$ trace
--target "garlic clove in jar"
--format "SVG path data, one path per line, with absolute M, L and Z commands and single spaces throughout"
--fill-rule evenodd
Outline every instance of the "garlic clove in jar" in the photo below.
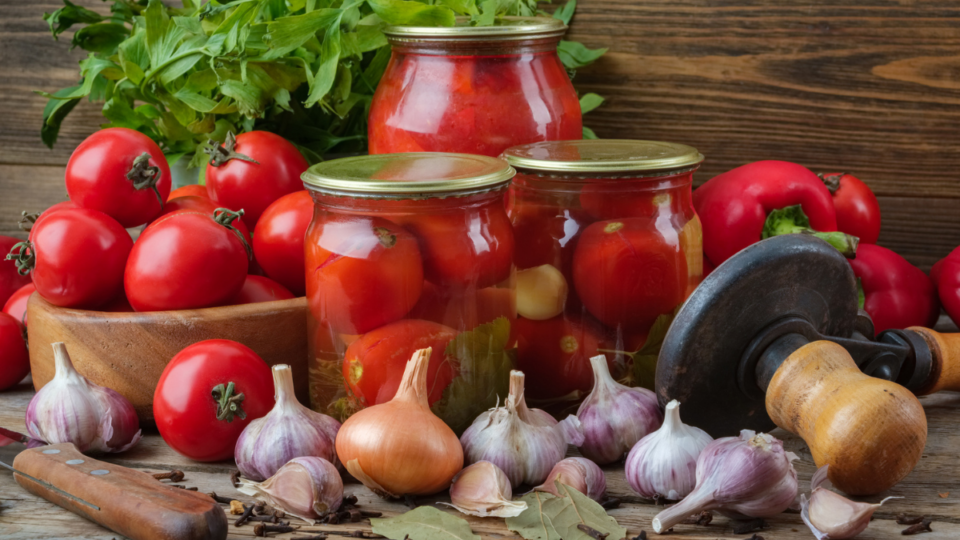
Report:
M 852 501 L 828 489 L 829 485 L 826 481 L 828 465 L 819 469 L 811 481 L 812 492 L 809 499 L 801 494 L 801 518 L 818 540 L 841 540 L 853 538 L 866 529 L 870 522 L 875 511 L 888 500 L 901 497 L 888 497 L 876 504 L 863 503 Z
M 547 320 L 562 313 L 568 293 L 568 285 L 562 273 L 556 268 L 548 263 L 537 267 L 517 271 L 516 286 L 516 293 L 517 313 L 522 317 L 533 320 Z
M 559 482 L 575 489 L 596 501 L 600 501 L 606 491 L 605 475 L 598 465 L 592 461 L 581 457 L 570 457 L 562 460 L 553 467 L 545 481 L 540 485 L 534 488 L 537 491 L 547 492 L 559 497 L 562 496 L 558 492 L 556 482 Z
M 325 514 L 339 508 L 343 498 L 343 485 L 341 477 L 333 464 L 323 458 L 308 456 L 295 458 L 283 466 L 271 477 L 260 483 L 241 478 L 238 491 L 282 510 L 287 513 L 311 523 Z
M 480 461 L 463 469 L 453 480 L 449 492 L 451 500 L 450 506 L 465 514 L 481 517 L 516 517 L 528 507 L 524 501 L 512 501 L 512 487 L 508 478 L 497 466 L 487 461 Z

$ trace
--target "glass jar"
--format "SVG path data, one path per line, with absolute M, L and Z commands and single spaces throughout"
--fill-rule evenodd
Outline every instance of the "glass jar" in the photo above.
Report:
M 389 27 L 384 30 L 393 50 L 390 61 L 373 97 L 368 124 L 370 154 L 425 151 L 454 152 L 496 156 L 510 146 L 546 140 L 578 139 L 582 137 L 582 120 L 578 97 L 557 54 L 557 46 L 567 27 L 560 21 L 547 17 L 504 17 L 496 26 L 472 27 L 467 18 L 459 19 L 454 27 Z
M 614 140 L 584 140 L 537 143 L 510 148 L 502 155 L 517 171 L 507 202 L 516 240 L 515 263 L 517 267 L 517 368 L 527 373 L 527 396 L 541 407 L 579 401 L 592 389 L 593 380 L 589 357 L 606 353 L 612 373 L 630 385 L 652 387 L 657 351 L 674 312 L 702 279 L 702 230 L 692 203 L 692 175 L 704 158 L 693 147 L 665 142 Z
M 516 317 L 513 257 L 514 233 L 502 203 L 514 170 L 497 158 L 459 154 L 410 153 L 352 157 L 319 163 L 304 173 L 303 179 L 315 202 L 315 214 L 305 236 L 306 289 L 309 308 L 309 370 L 311 407 L 341 419 L 360 409 L 393 399 L 406 363 L 417 349 L 433 347 L 428 377 L 429 399 L 434 411 L 459 433 L 479 415 L 507 394 L 512 347 L 511 330 Z

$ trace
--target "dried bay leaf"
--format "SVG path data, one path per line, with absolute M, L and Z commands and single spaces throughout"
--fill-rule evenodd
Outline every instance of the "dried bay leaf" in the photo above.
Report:
M 467 521 L 463 519 L 429 506 L 422 506 L 398 516 L 386 519 L 371 518 L 372 529 L 374 533 L 382 535 L 392 540 L 404 540 L 407 536 L 411 540 L 480 540 L 480 536 L 474 534 Z
M 552 524 L 551 518 L 543 512 L 543 504 L 552 499 L 557 499 L 554 495 L 544 492 L 534 491 L 519 499 L 527 504 L 527 510 L 518 516 L 505 519 L 508 528 L 528 540 L 563 540 Z
M 626 529 L 620 526 L 599 504 L 573 488 L 557 482 L 557 490 L 564 497 L 558 497 L 540 492 L 533 492 L 520 499 L 528 504 L 528 510 L 514 518 L 507 518 L 506 523 L 508 528 L 528 540 L 593 540 L 589 535 L 576 527 L 582 524 L 607 535 L 609 540 L 619 540 L 626 537 Z

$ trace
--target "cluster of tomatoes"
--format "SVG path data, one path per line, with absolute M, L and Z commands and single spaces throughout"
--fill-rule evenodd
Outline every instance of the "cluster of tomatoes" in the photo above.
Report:
M 309 166 L 296 147 L 281 137 L 267 132 L 249 132 L 228 140 L 225 146 L 212 149 L 204 186 L 191 185 L 171 192 L 171 172 L 162 150 L 147 136 L 126 128 L 107 128 L 88 137 L 73 153 L 64 172 L 69 200 L 55 205 L 34 217 L 26 242 L 0 236 L 0 247 L 10 254 L 0 262 L 0 303 L 4 303 L 4 314 L 0 319 L 0 356 L 5 358 L 0 390 L 18 383 L 30 369 L 21 333 L 26 324 L 26 303 L 34 291 L 49 303 L 60 307 L 120 312 L 191 309 L 293 298 L 304 293 L 303 237 L 313 214 L 313 204 L 299 177 Z M 135 242 L 126 229 L 144 226 Z

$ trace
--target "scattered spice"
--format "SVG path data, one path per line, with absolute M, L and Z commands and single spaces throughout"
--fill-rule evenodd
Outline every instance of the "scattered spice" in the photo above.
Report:
M 896 523 L 902 525 L 912 525 L 917 524 L 922 522 L 925 516 L 911 517 L 905 515 L 901 513 L 896 516 Z
M 621 503 L 621 499 L 614 497 L 608 497 L 598 503 L 606 510 L 614 509 L 619 507 Z
M 761 536 L 757 534 L 753 534 L 748 540 L 763 540 L 765 539 Z
M 230 506 L 229 512 L 233 515 L 239 515 L 243 514 L 246 508 L 244 504 L 239 501 L 235 500 L 230 500 L 226 503 Z
M 932 521 L 928 518 L 924 518 L 921 522 L 910 526 L 902 531 L 901 532 L 902 535 L 913 535 L 920 534 L 926 532 L 933 532 L 931 526 Z
M 271 525 L 260 523 L 254 526 L 254 535 L 258 537 L 264 537 L 271 533 L 289 533 L 299 529 L 299 526 L 281 525 Z
M 950 493 L 951 492 L 946 492 L 942 493 L 938 493 L 938 496 L 941 498 L 945 498 L 949 497 Z
M 214 501 L 220 504 L 230 504 L 234 499 L 217 495 L 214 491 L 206 494 L 211 497 Z
M 656 506 L 665 506 L 667 501 L 666 497 L 658 493 L 656 494 L 655 494 L 652 500 L 653 500 L 653 504 Z
M 173 483 L 179 482 L 183 480 L 185 476 L 183 472 L 179 470 L 172 470 L 168 472 L 157 473 L 151 474 L 155 479 L 160 480 L 169 479 Z
M 639 534 L 631 540 L 647 540 L 647 536 L 645 531 L 641 530 Z
M 703 511 L 698 514 L 693 515 L 687 518 L 680 523 L 684 524 L 704 526 L 708 526 L 712 522 L 713 516 L 712 512 L 708 511 Z
M 239 527 L 246 523 L 252 516 L 255 508 L 259 507 L 262 509 L 265 503 L 259 502 L 253 505 L 244 505 L 244 510 L 243 514 L 239 517 L 235 523 L 235 527 Z
M 177 484 L 170 484 L 170 487 L 187 490 L 188 491 L 198 491 L 198 488 L 194 486 L 195 487 L 187 487 L 183 485 Z
M 750 520 L 751 521 L 740 522 L 734 527 L 733 532 L 735 534 L 747 534 L 755 531 L 759 531 L 769 527 L 766 521 L 761 518 Z
M 241 475 L 241 474 L 239 470 L 235 470 L 230 476 L 230 480 L 232 485 L 236 488 L 240 486 L 239 479 Z
M 325 524 L 358 523 L 364 519 L 381 517 L 382 513 L 378 512 L 361 510 L 357 506 L 357 497 L 353 495 L 344 496 L 340 507 L 336 510 L 331 511 L 321 517 L 318 522 Z
M 415 496 L 408 494 L 404 495 L 404 500 L 408 507 L 412 509 L 416 509 L 419 505 L 415 497 Z
M 583 524 L 578 524 L 576 528 L 583 532 L 595 540 L 605 540 L 609 535 L 609 533 L 603 533 L 587 525 Z
M 337 536 L 353 538 L 378 539 L 386 538 L 380 535 L 372 533 L 369 533 L 359 530 L 353 531 L 325 531 L 319 534 L 312 536 L 301 536 L 293 537 L 297 540 L 325 540 L 330 536 Z M 404 539 L 407 540 L 408 536 Z

